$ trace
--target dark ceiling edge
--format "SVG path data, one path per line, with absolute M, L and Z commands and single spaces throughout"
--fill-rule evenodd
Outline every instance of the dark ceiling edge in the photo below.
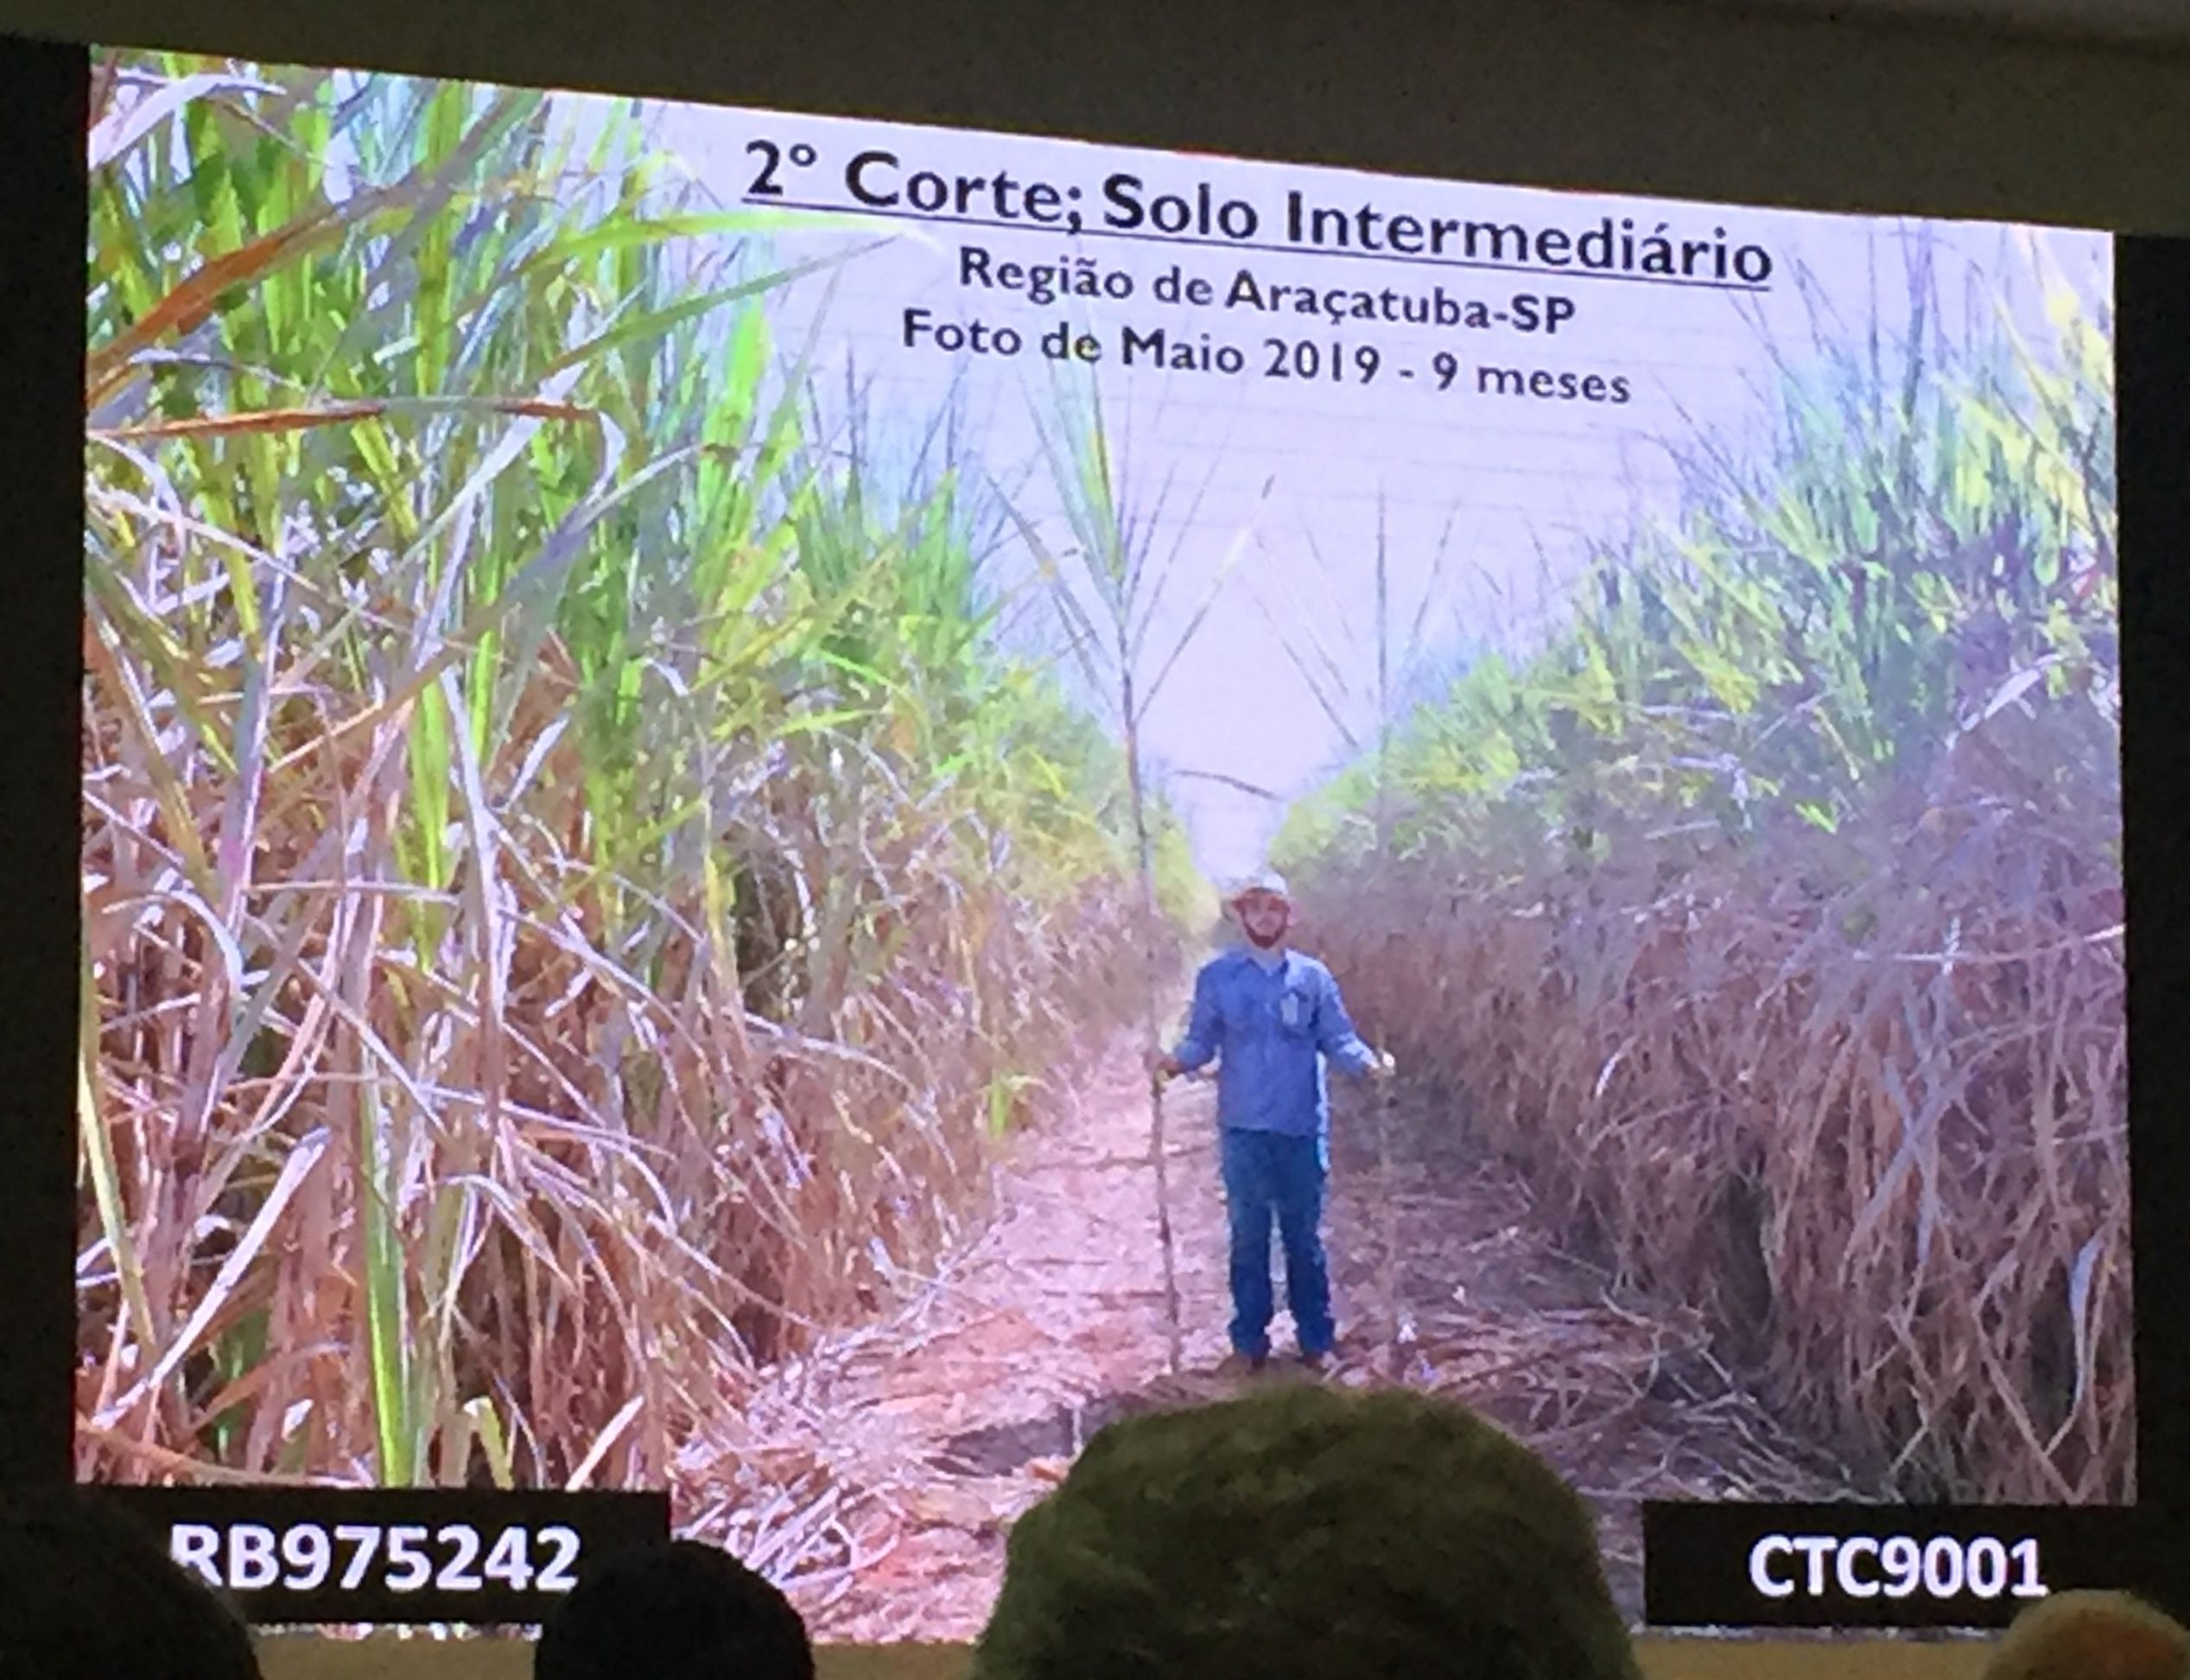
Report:
M 1914 9 L 1845 3 L 1845 0 L 1671 0 L 1687 10 L 1736 14 L 1753 20 L 1781 19 L 1790 23 L 1825 24 L 1874 35 L 1896 35 L 2047 46 L 2083 50 L 2099 56 L 2119 56 L 2133 51 L 2147 57 L 2182 60 L 2190 69 L 2190 3 L 2186 3 L 2180 24 L 2109 22 L 1990 13 L 1980 0 L 1908 0 Z
M 1474 124 L 1438 117 L 1435 98 L 1406 101 L 1406 111 L 1343 126 L 1321 114 L 1392 73 L 1392 49 L 1362 44 L 1393 33 L 1361 28 L 1362 16 L 1406 13 L 1406 0 L 1370 0 L 1344 27 L 1347 45 L 1301 99 L 1224 102 L 1217 128 L 1203 119 L 1199 92 L 1215 75 L 1190 54 L 1149 74 L 1170 97 L 1097 98 L 1079 85 L 1037 93 L 1047 73 L 1004 78 L 981 69 L 993 54 L 979 41 L 955 54 L 914 40 L 929 74 L 907 81 L 898 57 L 868 49 L 841 67 L 816 55 L 808 28 L 793 41 L 758 30 L 750 51 L 603 53 L 574 74 L 569 54 L 534 38 L 521 46 L 483 27 L 508 0 L 411 12 L 418 27 L 379 36 L 369 54 L 350 47 L 367 28 L 304 8 L 244 8 L 221 29 L 204 19 L 237 0 L 206 0 L 194 26 L 187 7 L 162 10 L 158 26 L 123 31 L 134 47 L 673 100 L 791 111 L 1190 155 L 1202 152 L 1388 175 L 1812 212 L 2159 232 L 2188 232 L 2181 176 L 2151 145 L 2152 124 L 2172 136 L 2190 109 L 2190 55 L 2143 54 L 2116 43 L 2045 44 L 1950 22 L 1836 10 L 1821 0 L 1565 0 L 1649 64 L 1612 69 L 1602 54 L 1577 67 L 1601 98 L 1624 99 L 1630 73 L 1642 84 L 1635 113 L 1611 124 L 1653 138 L 1649 113 L 1686 108 L 1699 86 L 1742 115 L 1715 146 L 1676 122 L 1665 148 L 1609 143 L 1571 88 L 1550 103 L 1566 120 Z M 1999 85 L 1984 67 L 2003 67 L 2021 98 L 2068 101 L 2068 117 L 2092 112 L 2084 168 L 2048 173 L 2005 167 L 1967 119 Z M 1330 15 L 1309 0 L 1220 0 L 1210 10 L 1251 12 L 1265 20 L 1260 60 L 1298 66 Z M 1503 50 L 1541 76 L 1565 73 L 1556 31 L 1534 30 L 1533 42 L 1506 40 L 1517 22 L 1492 6 L 1494 29 L 1442 46 L 1470 54 L 1470 76 L 1512 75 L 1495 66 Z M 8 16 L 0 0 L 0 31 L 26 38 L 79 41 L 98 34 L 79 0 L 22 0 L 38 21 Z M 1134 47 L 1137 15 L 1175 16 L 1174 0 L 1108 0 L 1086 48 L 1095 61 L 1116 60 Z M 716 0 L 647 0 L 594 21 L 606 38 L 716 12 Z M 871 10 L 883 41 L 921 24 L 925 0 L 853 0 L 821 16 L 832 29 Z M 1877 168 L 1852 172 L 1841 159 L 1843 130 L 1876 158 Z M 1808 86 L 1813 60 L 1843 98 L 1819 98 Z M 1783 107 L 1750 81 L 1752 54 Z M 147 0 L 104 0 L 119 13 Z

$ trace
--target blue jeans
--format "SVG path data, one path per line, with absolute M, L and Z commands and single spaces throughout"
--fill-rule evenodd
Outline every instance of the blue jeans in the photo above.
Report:
M 1222 1133 L 1222 1164 L 1230 1229 L 1230 1284 L 1235 1313 L 1229 1333 L 1235 1351 L 1252 1357 L 1267 1356 L 1268 1328 L 1273 1309 L 1269 1243 L 1274 1214 L 1284 1249 L 1287 1303 L 1304 1354 L 1328 1354 L 1334 1340 L 1326 1259 L 1318 1232 L 1329 1160 L 1324 1138 L 1226 1128 Z

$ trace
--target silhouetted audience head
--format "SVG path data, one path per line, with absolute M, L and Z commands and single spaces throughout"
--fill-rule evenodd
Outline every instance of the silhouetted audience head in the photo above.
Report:
M 1591 1519 L 1577 1495 L 1537 1456 L 1470 1411 L 1403 1391 L 1355 1397 L 1312 1385 L 1289 1385 L 1242 1399 L 1125 1420 L 1097 1434 L 1057 1491 L 1019 1522 L 1009 1537 L 1005 1585 L 975 1653 L 974 1680 L 1207 1680 L 1251 1674 L 1260 1680 L 1352 1680 L 1352 1677 L 1404 1676 L 1418 1680 L 1631 1680 L 1637 1671 L 1624 1622 L 1606 1587 Z
M 0 1497 L 0 1680 L 250 1680 L 261 1673 L 248 1628 L 236 1612 L 204 1582 L 173 1561 L 156 1534 L 130 1514 L 92 1493 L 64 1488 Z
M 2159 1611 L 2124 1594 L 2078 1591 L 2060 1593 L 2036 1604 L 2019 1616 L 1987 1664 L 1984 1680 L 2190 1680 L 2190 1631 Z
M 720 1549 L 692 1541 L 671 1541 L 617 1553 L 582 1573 L 577 1585 L 543 1627 L 535 1654 L 535 1680 L 813 1680 L 813 1656 L 803 1620 L 778 1588 Z

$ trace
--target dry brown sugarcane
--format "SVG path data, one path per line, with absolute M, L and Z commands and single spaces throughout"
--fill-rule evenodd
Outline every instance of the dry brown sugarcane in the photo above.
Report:
M 1066 581 L 1067 559 L 1051 551 L 1035 524 L 1011 506 L 1010 514 L 1037 559 L 1066 632 L 1069 650 L 1092 688 L 1114 697 L 1123 733 L 1144 926 L 1146 1016 L 1149 1049 L 1157 1049 L 1160 967 L 1155 942 L 1158 914 L 1139 728 L 1163 684 L 1208 619 L 1223 585 L 1254 535 L 1251 523 L 1238 530 L 1209 577 L 1198 602 L 1161 658 L 1153 658 L 1147 645 L 1158 602 L 1192 521 L 1190 509 L 1166 559 L 1153 555 L 1162 495 L 1152 509 L 1136 510 L 1123 504 L 1104 422 L 1099 387 L 1090 378 L 1079 402 L 1067 396 L 1059 423 L 1037 422 L 1076 542 L 1069 561 L 1095 598 L 1092 610 Z M 1181 1363 L 1181 1334 L 1164 1109 L 1159 1089 L 1152 1083 L 1151 1144 L 1165 1284 L 1170 1367 L 1176 1373 Z
M 1375 575 L 1378 733 L 1375 789 L 1376 851 L 1380 873 L 1388 871 L 1390 860 L 1390 813 L 1388 796 L 1388 766 L 1393 718 L 1389 665 L 1387 550 L 1385 539 L 1384 505 L 1380 496 Z M 1378 1094 L 1379 1195 L 1381 1206 L 1382 1283 L 1387 1335 L 1386 1376 L 1397 1382 L 1403 1373 L 1402 1336 L 1397 1265 L 1397 1214 L 1390 1146 L 1393 1085 L 1388 1069 Z
M 1387 1332 L 1385 1374 L 1389 1380 L 1398 1382 L 1404 1374 L 1403 1333 L 1398 1282 L 1398 1225 L 1390 1150 L 1391 1114 L 1393 1105 L 1393 1088 L 1388 1075 L 1378 1099 L 1378 1138 L 1380 1193 L 1381 1198 L 1382 1291 Z
M 1161 1052 L 1158 994 L 1159 960 L 1153 944 L 1158 912 L 1151 837 L 1148 831 L 1141 768 L 1137 713 L 1134 708 L 1131 670 L 1127 667 L 1122 678 L 1130 802 L 1135 834 L 1143 929 L 1144 986 L 1147 1048 L 1152 1060 Z M 1176 1376 L 1183 1366 L 1182 1328 L 1169 1184 L 1165 1115 L 1161 1077 L 1151 1078 L 1151 1155 L 1154 1171 L 1158 1223 L 1166 1319 L 1168 1371 Z
M 1353 685 L 1343 673 L 1351 655 L 1361 651 L 1325 646 L 1320 625 L 1346 623 L 1343 601 L 1324 607 L 1296 599 L 1274 568 L 1262 576 L 1285 597 L 1289 614 L 1283 618 L 1267 599 L 1257 596 L 1257 604 L 1278 635 L 1293 668 L 1351 756 L 1374 752 L 1374 858 L 1378 874 L 1387 876 L 1392 859 L 1389 761 L 1395 722 L 1388 537 L 1385 500 L 1380 494 L 1374 564 L 1374 690 L 1373 695 Z M 1393 1088 L 1387 1084 L 1379 1100 L 1377 1183 L 1385 1254 L 1381 1288 L 1387 1325 L 1387 1364 L 1394 1373 L 1401 1367 L 1404 1334 L 1397 1269 L 1397 1222 L 1390 1140 Z M 1400 674 L 1420 675 L 1431 620 L 1450 555 L 1456 507 L 1439 540 L 1400 655 Z M 1329 578 L 1337 577 L 1309 531 L 1304 534 L 1311 551 Z M 1364 724 L 1373 716 L 1374 742 Z

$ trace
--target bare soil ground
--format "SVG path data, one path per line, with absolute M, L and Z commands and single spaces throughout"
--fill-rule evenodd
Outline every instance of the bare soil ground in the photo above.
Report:
M 1120 1043 L 1064 1111 L 1023 1138 L 999 1173 L 993 1219 L 888 1320 L 836 1341 L 787 1372 L 744 1417 L 738 1460 L 779 1489 L 773 1508 L 753 1511 L 715 1470 L 727 1461 L 697 1443 L 681 1491 L 680 1525 L 727 1541 L 758 1566 L 785 1577 L 819 1639 L 860 1643 L 971 1640 L 999 1589 L 1008 1525 L 1061 1480 L 1077 1449 L 1104 1423 L 1134 1411 L 1232 1392 L 1235 1380 L 1217 1375 L 1229 1312 L 1212 1087 L 1190 1083 L 1167 1096 L 1173 1222 L 1184 1334 L 1182 1372 L 1169 1371 L 1148 1097 L 1133 1046 Z M 1641 1498 L 1831 1498 L 1849 1491 L 1845 1474 L 1783 1434 L 1713 1360 L 1695 1314 L 1609 1290 L 1603 1276 L 1562 1252 L 1520 1182 L 1458 1144 L 1450 1112 L 1402 1086 L 1387 1109 L 1334 1078 L 1334 1170 L 1325 1227 L 1341 1337 L 1338 1360 L 1320 1379 L 1354 1386 L 1393 1380 L 1449 1394 L 1497 1420 L 1542 1453 L 1596 1506 L 1611 1586 L 1633 1620 L 1641 1617 Z M 1396 1252 L 1397 1335 L 1385 1298 L 1387 1247 Z M 1284 1350 L 1290 1328 L 1281 1309 L 1273 1339 Z

